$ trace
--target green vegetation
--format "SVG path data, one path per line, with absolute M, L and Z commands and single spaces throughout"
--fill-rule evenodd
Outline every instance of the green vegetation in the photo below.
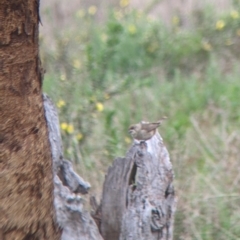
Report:
M 240 217 L 239 192 L 240 176 L 239 172 L 240 140 L 240 109 L 239 105 L 240 93 L 239 67 L 240 45 L 240 7 L 235 0 L 235 9 L 218 17 L 210 7 L 194 12 L 189 27 L 184 26 L 180 17 L 174 15 L 171 26 L 166 26 L 158 19 L 154 19 L 136 10 L 128 9 L 126 1 L 122 1 L 122 8 L 109 11 L 107 21 L 97 24 L 93 17 L 97 10 L 94 6 L 90 7 L 88 13 L 81 10 L 77 11 L 74 21 L 75 28 L 56 33 L 55 44 L 56 48 L 53 50 L 41 39 L 41 53 L 44 66 L 47 70 L 44 82 L 44 91 L 50 95 L 58 107 L 59 111 L 65 155 L 75 163 L 81 175 L 93 185 L 93 192 L 99 195 L 107 168 L 115 157 L 124 155 L 131 144 L 127 131 L 129 124 L 144 120 L 154 121 L 163 116 L 169 116 L 167 120 L 159 130 L 169 150 L 175 173 L 175 182 L 178 198 L 178 205 L 175 224 L 175 239 L 230 240 L 240 239 Z

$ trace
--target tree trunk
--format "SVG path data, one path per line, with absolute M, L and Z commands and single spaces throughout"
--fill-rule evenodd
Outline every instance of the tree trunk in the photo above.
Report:
M 51 154 L 46 122 L 44 114 L 41 86 L 42 76 L 38 48 L 38 27 L 39 17 L 38 12 L 39 4 L 39 0 L 1 0 L 0 5 L 0 117 L 0 226 L 0 239 L 8 240 L 37 239 L 60 239 L 61 233 L 60 229 L 55 225 L 55 217 L 53 205 L 53 180 Z
M 125 158 L 117 158 L 109 169 L 104 183 L 102 196 L 101 209 L 101 231 L 102 235 L 105 240 L 147 240 L 171 240 L 173 236 L 173 222 L 176 202 L 174 194 L 173 183 L 173 173 L 168 152 L 158 132 L 152 139 L 140 144 L 135 143 L 130 149 Z

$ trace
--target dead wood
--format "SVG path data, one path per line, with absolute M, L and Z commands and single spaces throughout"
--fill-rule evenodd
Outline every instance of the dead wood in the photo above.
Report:
M 101 233 L 105 240 L 136 240 L 153 240 L 157 239 L 166 240 L 171 240 L 173 236 L 173 221 L 176 202 L 174 194 L 173 182 L 173 171 L 168 152 L 161 137 L 158 133 L 153 138 L 143 143 L 134 143 L 124 158 L 117 158 L 109 169 L 104 182 L 101 206 Z
M 83 208 L 83 198 L 76 193 L 86 194 L 90 188 L 90 184 L 86 182 L 73 170 L 72 165 L 68 160 L 63 159 L 62 142 L 60 133 L 58 115 L 55 107 L 49 98 L 44 94 L 44 102 L 45 114 L 48 126 L 50 143 L 52 152 L 54 182 L 54 203 L 57 221 L 60 226 L 63 230 L 61 238 L 63 240 L 77 240 L 81 239 L 88 240 L 101 240 L 102 238 L 94 221 L 88 212 Z
M 59 125 L 56 109 L 48 97 L 44 96 L 44 101 L 45 113 L 48 125 L 49 133 L 49 138 L 52 151 L 54 182 L 54 203 L 56 211 L 57 221 L 63 229 L 62 239 L 82 239 L 129 240 L 133 240 L 137 239 L 144 240 L 171 240 L 173 235 L 173 221 L 176 203 L 173 185 L 173 172 L 168 152 L 161 137 L 158 133 L 151 139 L 143 143 L 134 143 L 124 158 L 117 158 L 109 169 L 104 182 L 101 205 L 99 207 L 93 197 L 91 200 L 91 204 L 95 213 L 90 214 L 84 210 L 82 197 L 76 193 L 86 194 L 91 186 L 74 172 L 71 163 L 63 158 Z M 102 236 L 98 233 L 100 228 Z

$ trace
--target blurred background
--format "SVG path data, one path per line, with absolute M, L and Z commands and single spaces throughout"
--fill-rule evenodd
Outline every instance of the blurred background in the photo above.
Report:
M 211 0 L 206 1 L 188 0 L 109 0 L 101 1 L 91 0 L 87 1 L 73 0 L 42 0 L 41 5 L 40 48 L 42 62 L 45 69 L 44 91 L 54 100 L 59 112 L 65 156 L 73 162 L 80 175 L 92 185 L 91 194 L 100 198 L 102 186 L 106 172 L 114 158 L 125 155 L 132 142 L 127 130 L 129 125 L 141 121 L 155 121 L 164 116 L 169 116 L 159 130 L 169 151 L 175 174 L 175 185 L 178 202 L 175 223 L 174 239 L 221 240 L 233 240 L 240 239 L 240 195 L 239 191 L 240 177 L 240 70 L 240 0 Z

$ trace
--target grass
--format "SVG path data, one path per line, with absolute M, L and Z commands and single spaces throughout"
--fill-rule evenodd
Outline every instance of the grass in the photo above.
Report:
M 170 153 L 175 173 L 175 185 L 178 201 L 175 225 L 174 239 L 199 239 L 203 240 L 220 239 L 240 239 L 239 174 L 240 119 L 239 100 L 240 89 L 238 47 L 240 43 L 240 23 L 239 8 L 236 4 L 234 12 L 226 12 L 217 17 L 209 7 L 193 15 L 191 30 L 180 25 L 181 19 L 176 16 L 172 26 L 167 27 L 158 20 L 153 20 L 143 13 L 128 9 L 111 10 L 106 21 L 98 25 L 90 14 L 75 19 L 76 23 L 81 22 L 82 27 L 73 31 L 64 30 L 62 35 L 56 33 L 54 52 L 42 39 L 41 52 L 44 65 L 47 69 L 44 82 L 44 91 L 50 95 L 58 106 L 65 152 L 65 156 L 73 161 L 81 176 L 92 184 L 92 193 L 100 196 L 105 174 L 114 158 L 124 155 L 131 144 L 131 140 L 127 133 L 128 125 L 141 120 L 156 120 L 163 116 L 169 116 L 167 120 L 159 130 Z

